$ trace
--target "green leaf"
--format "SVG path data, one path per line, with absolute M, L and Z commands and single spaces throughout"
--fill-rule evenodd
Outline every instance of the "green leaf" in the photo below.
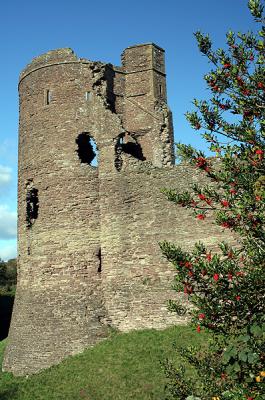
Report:
M 254 364 L 259 360 L 259 356 L 255 353 L 248 353 L 248 361 L 250 364 Z
M 240 338 L 243 342 L 247 342 L 252 338 L 248 335 L 243 335 L 245 336 L 240 336 Z
M 224 353 L 222 359 L 223 359 L 223 363 L 226 364 L 228 364 L 231 358 L 231 355 L 228 353 Z
M 232 366 L 232 367 L 234 371 L 234 372 L 238 372 L 241 371 L 241 368 L 238 362 L 235 362 Z
M 252 325 L 250 329 L 250 332 L 256 337 L 262 337 L 263 333 L 263 331 L 261 327 L 257 325 Z
M 248 357 L 247 353 L 243 351 L 242 351 L 238 353 L 238 357 L 240 361 L 246 362 Z

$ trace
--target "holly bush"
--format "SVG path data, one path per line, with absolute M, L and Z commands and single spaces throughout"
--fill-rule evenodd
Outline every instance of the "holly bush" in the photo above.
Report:
M 186 112 L 186 118 L 194 129 L 201 132 L 215 156 L 211 157 L 189 145 L 178 143 L 177 154 L 180 160 L 188 162 L 205 176 L 207 183 L 193 185 L 187 192 L 180 192 L 170 189 L 162 189 L 168 199 L 179 205 L 190 209 L 198 220 L 204 220 L 214 215 L 216 224 L 233 233 L 235 239 L 231 243 L 219 242 L 219 253 L 208 250 L 203 243 L 197 243 L 192 251 L 187 251 L 179 246 L 167 242 L 159 243 L 163 253 L 176 269 L 175 287 L 176 291 L 184 291 L 193 307 L 186 307 L 181 303 L 170 301 L 170 308 L 179 314 L 190 313 L 199 333 L 203 335 L 203 330 L 212 332 L 213 340 L 209 350 L 203 352 L 196 349 L 183 349 L 183 355 L 195 366 L 200 377 L 200 383 L 185 385 L 185 372 L 175 370 L 172 366 L 166 371 L 169 378 L 169 391 L 173 399 L 186 399 L 188 394 L 183 388 L 191 390 L 190 396 L 197 396 L 202 399 L 234 399 L 264 399 L 265 393 L 265 343 L 265 231 L 264 227 L 265 217 L 265 78 L 264 70 L 265 50 L 265 32 L 263 12 L 264 6 L 260 0 L 248 0 L 248 7 L 258 26 L 257 32 L 235 33 L 231 31 L 227 32 L 225 49 L 214 50 L 209 36 L 199 32 L 195 33 L 200 52 L 212 63 L 212 69 L 204 78 L 211 94 L 209 100 L 194 100 L 195 111 Z

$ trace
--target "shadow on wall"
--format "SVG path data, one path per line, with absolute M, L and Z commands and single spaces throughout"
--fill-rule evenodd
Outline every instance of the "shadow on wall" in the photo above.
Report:
M 130 135 L 128 134 L 122 134 L 118 136 L 117 141 L 115 147 L 115 159 L 114 164 L 116 168 L 117 171 L 121 171 L 123 162 L 122 155 L 124 153 L 133 157 L 141 161 L 145 161 L 146 159 L 144 156 L 141 145 L 139 144 L 137 140 Z
M 0 340 L 1 340 L 5 339 L 8 335 L 9 328 L 11 319 L 13 306 L 14 300 L 14 296 L 8 295 L 2 295 L 4 296 L 0 296 Z

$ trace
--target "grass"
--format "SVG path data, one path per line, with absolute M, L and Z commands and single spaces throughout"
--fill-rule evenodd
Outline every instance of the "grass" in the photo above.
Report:
M 124 334 L 114 334 L 107 340 L 91 348 L 87 349 L 81 354 L 67 359 L 59 365 L 27 378 L 17 378 L 8 373 L 0 372 L 0 400 L 7 400 L 130 400 L 161 400 L 165 397 L 164 388 L 166 381 L 161 362 L 167 358 L 171 358 L 176 363 L 183 362 L 172 347 L 173 341 L 177 348 L 183 346 L 202 343 L 206 340 L 204 335 L 198 335 L 192 328 L 185 326 L 175 326 L 162 331 L 151 330 L 135 331 Z M 0 361 L 1 363 L 6 340 L 0 343 Z

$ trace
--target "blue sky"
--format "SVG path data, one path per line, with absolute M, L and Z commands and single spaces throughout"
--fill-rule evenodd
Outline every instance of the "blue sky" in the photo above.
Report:
M 202 99 L 208 95 L 202 76 L 210 69 L 207 60 L 200 55 L 193 34 L 197 29 L 210 34 L 216 47 L 223 47 L 226 30 L 244 31 L 256 29 L 247 7 L 247 0 L 138 0 L 130 1 L 52 0 L 39 1 L 27 0 L 2 0 L 0 10 L 0 52 L 1 56 L 0 71 L 1 86 L 0 109 L 0 258 L 7 259 L 16 256 L 16 202 L 18 115 L 18 105 L 17 86 L 19 73 L 32 58 L 49 50 L 62 47 L 71 47 L 81 57 L 120 65 L 120 53 L 128 46 L 141 43 L 154 42 L 166 50 L 166 60 L 168 95 L 168 102 L 173 112 L 174 120 L 175 139 L 201 148 L 203 144 L 196 133 L 190 129 L 183 114 L 192 108 L 191 103 L 194 97 Z

